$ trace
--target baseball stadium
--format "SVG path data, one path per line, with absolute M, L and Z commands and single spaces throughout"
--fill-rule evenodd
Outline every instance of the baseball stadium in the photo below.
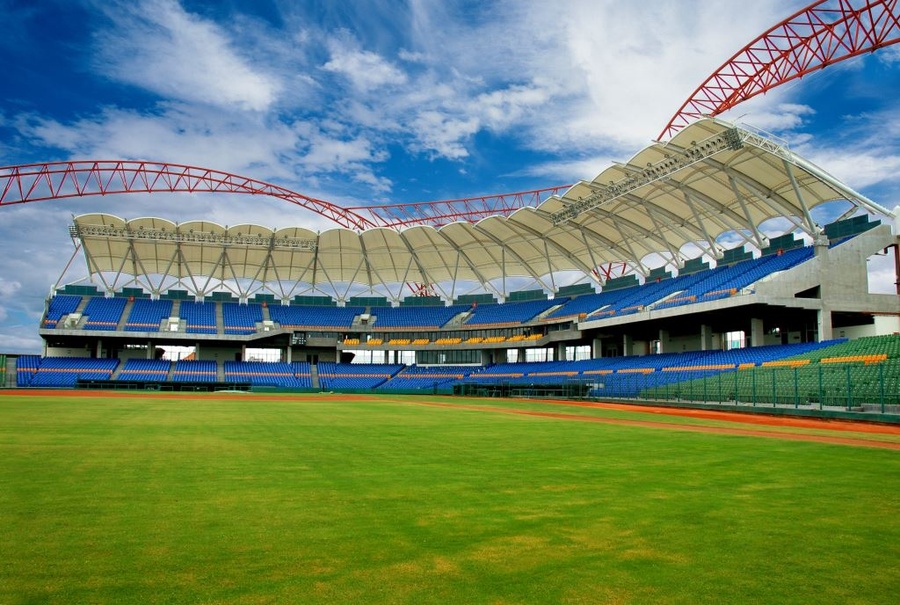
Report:
M 281 603 L 285 602 L 512 603 L 892 602 L 898 592 L 900 451 L 900 207 L 866 197 L 767 132 L 717 116 L 745 100 L 819 69 L 900 42 L 900 13 L 895 2 L 817 2 L 763 33 L 708 77 L 652 143 L 573 185 L 435 202 L 348 207 L 211 167 L 123 159 L 52 162 L 0 168 L 0 205 L 77 198 L 164 192 L 276 197 L 333 221 L 325 231 L 146 217 L 124 218 L 102 211 L 74 216 L 68 229 L 74 248 L 45 302 L 39 325 L 42 353 L 2 356 L 2 462 L 0 509 L 7 511 L 0 602 Z M 897 293 L 872 293 L 867 266 L 878 257 L 894 262 Z

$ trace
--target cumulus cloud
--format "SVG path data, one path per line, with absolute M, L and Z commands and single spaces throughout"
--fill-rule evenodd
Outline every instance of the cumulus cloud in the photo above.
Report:
M 246 110 L 261 111 L 270 107 L 278 95 L 280 84 L 272 75 L 256 70 L 248 58 L 238 53 L 237 46 L 218 25 L 186 11 L 174 0 L 145 0 L 132 7 L 122 4 L 113 4 L 106 12 L 115 24 L 97 35 L 98 55 L 97 68 L 113 79 L 155 92 L 164 98 Z
M 388 85 L 401 85 L 407 82 L 407 76 L 394 65 L 376 53 L 348 47 L 334 39 L 330 44 L 331 50 L 331 58 L 323 66 L 324 70 L 344 75 L 355 89 L 364 92 L 368 92 Z

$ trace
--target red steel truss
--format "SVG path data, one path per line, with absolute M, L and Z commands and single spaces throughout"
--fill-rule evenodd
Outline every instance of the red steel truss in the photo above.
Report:
M 381 205 L 366 207 L 347 207 L 349 211 L 372 217 L 373 221 L 385 227 L 398 228 L 408 226 L 425 224 L 438 226 L 458 221 L 473 222 L 495 215 L 508 216 L 518 209 L 528 206 L 535 207 L 552 195 L 562 193 L 572 185 L 565 185 L 529 191 L 449 200 Z
M 398 228 L 415 225 L 439 226 L 454 221 L 475 221 L 497 214 L 507 215 L 524 206 L 536 206 L 548 196 L 566 190 L 568 185 L 530 191 L 454 200 L 348 208 L 298 193 L 282 187 L 254 179 L 206 168 L 158 162 L 113 160 L 109 161 L 73 161 L 0 167 L 0 206 L 54 199 L 129 193 L 181 192 L 227 193 L 270 196 L 291 202 L 328 218 L 343 227 L 358 230 L 376 227 Z
M 660 140 L 668 139 L 685 126 L 703 116 L 715 116 L 754 96 L 764 93 L 779 85 L 835 63 L 900 42 L 900 13 L 897 0 L 819 0 L 776 25 L 751 42 L 727 61 L 703 83 L 679 109 L 659 136 Z

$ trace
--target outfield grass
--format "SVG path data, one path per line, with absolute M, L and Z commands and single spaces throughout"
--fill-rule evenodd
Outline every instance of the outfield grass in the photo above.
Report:
M 368 403 L 336 399 L 259 401 L 236 395 L 187 399 L 0 397 L 0 603 L 894 603 L 900 590 L 900 453 L 890 450 L 653 429 L 410 405 L 395 397 Z

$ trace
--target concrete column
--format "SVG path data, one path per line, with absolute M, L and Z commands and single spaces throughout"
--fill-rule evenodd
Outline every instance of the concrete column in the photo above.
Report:
M 565 359 L 566 349 L 566 342 L 560 342 L 556 344 L 555 359 L 557 361 Z
M 292 346 L 288 345 L 285 350 L 285 360 L 288 364 L 292 363 Z
M 662 329 L 659 330 L 660 353 L 664 353 L 667 352 L 669 342 L 669 331 Z
M 155 350 L 154 348 L 153 341 L 151 340 L 147 342 L 147 351 L 145 357 L 145 359 L 151 360 L 154 358 L 154 354 Z
M 701 340 L 701 350 L 704 351 L 712 350 L 712 330 L 711 326 L 705 324 L 701 324 L 701 332 L 700 336 Z
M 245 343 L 241 348 L 241 361 L 246 361 L 247 359 L 247 347 Z
M 820 342 L 833 339 L 833 332 L 831 312 L 828 307 L 825 307 L 817 312 L 817 341 Z
M 764 324 L 762 319 L 756 318 L 751 318 L 750 323 L 750 346 L 756 347 L 764 345 Z
M 624 334 L 622 344 L 623 342 L 623 356 L 632 356 L 634 353 L 634 345 L 633 336 L 629 334 Z
M 603 357 L 602 342 L 601 338 L 594 338 L 592 344 L 592 358 L 598 359 Z
M 98 358 L 102 358 L 102 339 L 98 339 L 96 345 L 95 357 Z

